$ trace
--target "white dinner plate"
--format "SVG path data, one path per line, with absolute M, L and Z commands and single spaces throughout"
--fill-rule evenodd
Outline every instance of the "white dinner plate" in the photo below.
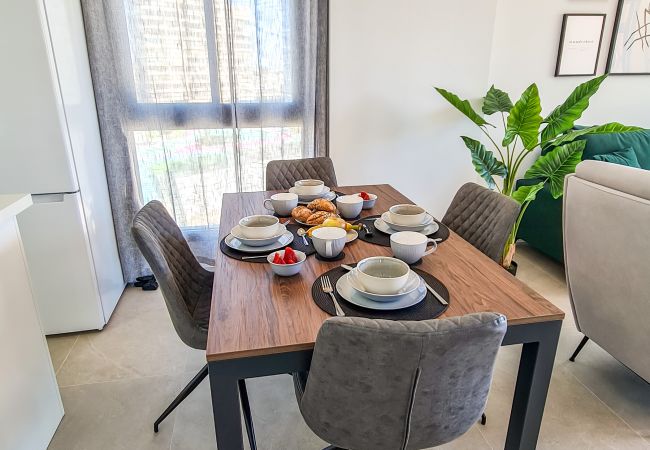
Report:
M 381 218 L 377 218 L 374 222 L 374 228 L 380 232 L 391 235 L 399 231 L 393 229 L 385 222 Z M 439 227 L 438 223 L 434 221 L 423 229 L 418 232 L 428 236 L 438 231 Z
M 417 289 L 408 294 L 396 301 L 390 302 L 380 302 L 374 301 L 362 295 L 354 289 L 349 281 L 349 273 L 344 274 L 336 283 L 336 292 L 347 301 L 358 306 L 370 309 L 379 310 L 396 310 L 406 308 L 414 305 L 425 299 L 427 293 L 425 282 L 420 277 L 420 283 Z
M 391 302 L 396 301 L 413 292 L 420 286 L 420 276 L 411 270 L 405 285 L 398 293 L 389 295 L 381 294 L 376 294 L 368 292 L 358 278 L 356 268 L 352 271 L 348 273 L 349 277 L 348 281 L 356 291 L 365 297 L 378 302 Z
M 258 253 L 274 251 L 290 244 L 294 238 L 293 234 L 287 230 L 281 237 L 274 242 L 264 246 L 250 246 L 245 244 L 231 234 L 227 235 L 224 241 L 227 246 L 235 250 L 245 253 Z
M 336 198 L 336 194 L 328 187 L 324 186 L 323 190 L 321 193 L 313 195 L 303 195 L 297 194 L 295 187 L 290 188 L 289 191 L 290 193 L 294 193 L 298 195 L 298 204 L 305 204 L 319 198 L 323 198 L 330 201 Z
M 230 234 L 234 236 L 238 240 L 242 243 L 248 246 L 253 247 L 260 247 L 272 244 L 285 234 L 287 230 L 285 224 L 279 224 L 279 228 L 278 233 L 274 236 L 268 238 L 260 239 L 250 239 L 243 236 L 241 232 L 241 227 L 238 225 L 232 229 Z
M 384 212 L 381 216 L 381 218 L 388 226 L 394 230 L 399 231 L 413 231 L 418 232 L 422 230 L 433 223 L 434 223 L 434 219 L 430 214 L 426 213 L 424 221 L 421 224 L 412 226 L 402 225 L 396 224 L 391 221 L 390 212 Z

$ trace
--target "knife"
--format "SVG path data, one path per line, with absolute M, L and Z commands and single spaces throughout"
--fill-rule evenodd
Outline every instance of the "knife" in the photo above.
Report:
M 354 268 L 350 266 L 345 264 L 341 264 L 341 266 L 339 266 L 348 271 L 350 271 L 354 270 Z
M 433 294 L 442 305 L 448 305 L 448 302 L 441 296 L 425 281 L 425 285 L 428 290 Z

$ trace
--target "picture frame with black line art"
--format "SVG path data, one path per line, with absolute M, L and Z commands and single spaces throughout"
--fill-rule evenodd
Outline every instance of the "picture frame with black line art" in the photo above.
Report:
M 650 0 L 619 0 L 612 36 L 606 70 L 610 75 L 650 75 Z

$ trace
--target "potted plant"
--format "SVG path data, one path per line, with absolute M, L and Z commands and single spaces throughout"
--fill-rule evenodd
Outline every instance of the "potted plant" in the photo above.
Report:
M 550 112 L 545 118 L 541 116 L 542 109 L 537 85 L 533 82 L 513 105 L 507 93 L 492 86 L 483 99 L 482 112 L 489 116 L 499 113 L 503 127 L 503 137 L 497 142 L 490 131 L 497 128 L 475 111 L 469 102 L 442 88 L 435 88 L 441 96 L 479 127 L 487 139 L 487 144 L 495 150 L 497 156 L 481 142 L 466 136 L 460 136 L 470 153 L 475 170 L 485 181 L 490 189 L 495 189 L 521 203 L 521 210 L 503 251 L 502 263 L 505 268 L 510 269 L 515 251 L 515 242 L 519 225 L 528 205 L 534 200 L 538 191 L 548 184 L 554 199 L 563 196 L 565 175 L 575 172 L 576 165 L 580 162 L 586 142 L 575 138 L 588 134 L 638 131 L 638 127 L 626 126 L 615 122 L 574 130 L 574 123 L 589 106 L 589 100 L 598 90 L 607 75 L 603 75 L 578 85 L 566 100 Z M 543 150 L 522 177 L 534 181 L 528 185 L 523 185 L 516 189 L 516 179 L 527 156 L 540 146 Z

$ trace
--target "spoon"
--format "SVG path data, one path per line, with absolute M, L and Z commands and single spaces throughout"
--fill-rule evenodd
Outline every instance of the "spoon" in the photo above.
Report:
M 309 247 L 309 243 L 306 236 L 307 235 L 307 231 L 303 228 L 299 228 L 297 231 L 297 234 L 301 237 L 302 237 L 304 245 Z

